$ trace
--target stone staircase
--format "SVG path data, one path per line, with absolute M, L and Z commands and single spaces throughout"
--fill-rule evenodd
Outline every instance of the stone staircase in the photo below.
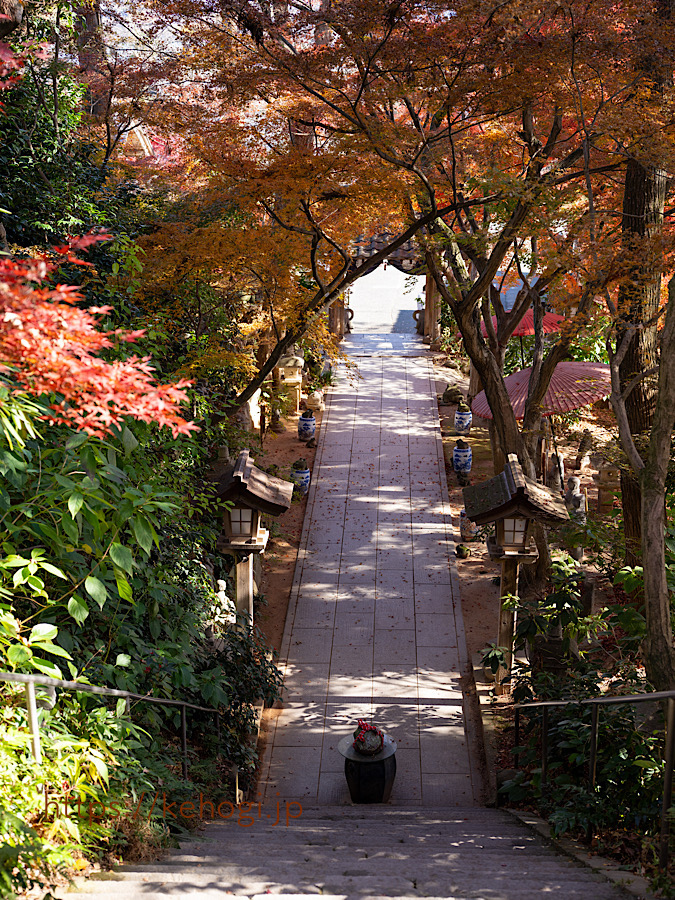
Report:
M 428 897 L 463 900 L 532 900 L 551 897 L 572 900 L 619 900 L 628 896 L 622 888 L 550 847 L 529 828 L 505 811 L 480 808 L 325 807 L 308 809 L 285 825 L 285 803 L 280 801 L 280 821 L 275 825 L 276 809 L 253 806 L 255 821 L 243 828 L 235 818 L 207 824 L 201 840 L 192 837 L 154 863 L 123 866 L 96 879 L 80 880 L 75 890 L 61 895 L 68 898 L 102 897 L 117 900 L 151 900 L 173 896 L 203 900 L 222 900 L 226 894 L 263 900 L 268 894 L 303 895 L 319 894 L 332 900 L 363 900 Z

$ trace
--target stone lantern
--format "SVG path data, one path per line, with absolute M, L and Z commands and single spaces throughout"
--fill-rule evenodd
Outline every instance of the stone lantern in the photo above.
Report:
M 477 525 L 495 523 L 495 534 L 488 538 L 487 547 L 491 559 L 502 561 L 501 597 L 518 594 L 518 565 L 522 562 L 533 562 L 538 555 L 532 536 L 533 520 L 546 524 L 554 524 L 568 520 L 569 516 L 564 502 L 558 493 L 526 476 L 515 454 L 509 454 L 504 470 L 492 479 L 463 489 L 466 516 Z M 501 609 L 497 646 L 507 648 L 505 672 L 499 671 L 497 681 L 497 694 L 502 692 L 500 682 L 511 669 L 514 623 L 513 611 Z
M 216 481 L 216 492 L 218 500 L 227 504 L 223 513 L 223 532 L 217 542 L 217 549 L 234 555 L 236 562 L 236 613 L 244 613 L 253 623 L 253 555 L 264 551 L 270 534 L 260 523 L 260 514 L 265 513 L 277 516 L 289 508 L 291 504 L 293 484 L 282 479 L 270 476 L 254 465 L 249 450 L 244 450 L 239 455 L 235 464 L 227 467 Z
M 280 360 L 278 365 L 282 387 L 287 386 L 291 390 L 295 400 L 295 411 L 299 413 L 302 384 L 302 372 L 304 364 L 304 358 L 295 355 L 284 357 Z

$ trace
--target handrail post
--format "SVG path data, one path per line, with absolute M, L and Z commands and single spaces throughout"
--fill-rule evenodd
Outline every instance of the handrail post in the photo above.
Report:
M 188 776 L 188 765 L 187 742 L 187 717 L 185 704 L 181 704 L 181 739 L 182 761 L 182 770 L 183 778 L 187 780 Z
M 514 732 L 514 751 L 513 755 L 515 768 L 519 768 L 519 754 L 515 748 L 519 747 L 520 743 L 520 708 L 516 707 L 515 711 Z
M 217 709 L 215 713 L 216 735 L 217 748 L 216 751 L 216 757 L 220 756 L 221 736 L 220 715 Z
M 35 685 L 32 681 L 25 682 L 25 692 L 29 726 L 31 733 L 31 738 L 32 752 L 37 765 L 42 764 L 42 758 L 39 728 L 39 720 L 36 702 Z
M 548 768 L 548 707 L 544 706 L 542 711 L 543 715 L 542 723 L 541 744 L 542 759 L 541 774 L 541 783 L 542 789 L 547 784 Z
M 588 782 L 588 787 L 590 794 L 595 792 L 597 768 L 598 730 L 599 716 L 600 708 L 599 704 L 592 705 L 591 738 L 589 757 Z M 586 838 L 589 843 L 592 841 L 593 833 L 592 825 L 589 823 L 586 830 Z
M 659 859 L 659 866 L 665 872 L 668 866 L 669 852 L 670 824 L 668 818 L 668 812 L 671 806 L 672 800 L 673 771 L 675 756 L 675 699 L 670 697 L 667 701 L 665 766 L 664 773 L 664 788 L 662 805 Z

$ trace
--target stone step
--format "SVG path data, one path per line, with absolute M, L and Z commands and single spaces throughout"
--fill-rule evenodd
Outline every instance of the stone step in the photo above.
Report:
M 302 819 L 292 820 L 287 823 L 284 818 L 260 816 L 250 817 L 244 815 L 204 820 L 202 833 L 220 830 L 236 830 L 240 832 L 265 830 L 269 835 L 282 831 L 288 834 L 303 833 L 332 833 L 338 830 L 348 833 L 362 832 L 372 834 L 383 833 L 396 835 L 410 833 L 424 834 L 462 832 L 486 832 L 490 833 L 523 831 L 528 832 L 527 827 L 515 819 L 477 822 L 471 821 L 417 823 L 411 820 L 347 820 L 341 824 L 338 819 L 324 822 L 313 822 Z M 174 821 L 168 816 L 167 822 Z
M 210 833 L 205 840 L 181 842 L 181 849 L 195 849 L 208 846 L 243 849 L 263 846 L 272 851 L 293 847 L 310 846 L 379 847 L 395 846 L 399 844 L 422 844 L 426 847 L 431 846 L 446 847 L 454 845 L 469 846 L 486 842 L 504 844 L 526 845 L 539 843 L 526 829 L 516 829 L 503 833 L 486 835 L 484 830 L 429 833 L 410 831 L 394 834 L 331 830 L 324 833 L 303 833 L 287 831 L 283 828 L 271 835 L 252 827 L 248 829 L 227 830 Z
M 248 834 L 272 840 L 282 834 L 284 840 L 293 839 L 297 840 L 330 837 L 338 833 L 346 837 L 366 835 L 375 839 L 395 840 L 409 836 L 425 837 L 430 836 L 440 837 L 465 836 L 487 834 L 500 834 L 515 837 L 532 833 L 525 826 L 515 822 L 503 824 L 497 823 L 490 828 L 471 823 L 455 824 L 440 824 L 422 827 L 411 824 L 395 826 L 387 823 L 378 825 L 349 823 L 349 825 L 341 827 L 336 823 L 320 826 L 312 826 L 297 821 L 286 826 L 283 820 L 275 825 L 268 820 L 262 819 L 241 825 L 234 819 L 230 821 L 208 823 L 198 835 L 210 839 L 225 839 L 246 840 Z
M 280 894 L 313 895 L 367 898 L 400 896 L 423 897 L 498 898 L 502 900 L 523 900 L 527 897 L 553 896 L 591 900 L 620 900 L 625 894 L 599 876 L 571 878 L 569 870 L 561 871 L 558 877 L 525 878 L 487 872 L 477 876 L 475 869 L 464 878 L 449 878 L 442 880 L 415 880 L 399 876 L 371 876 L 343 877 L 337 880 L 327 877 L 320 882 L 303 884 L 296 881 L 261 881 L 231 882 L 186 871 L 181 878 L 149 877 L 138 880 L 88 880 L 85 891 L 79 890 L 77 894 L 105 896 L 117 898 L 146 897 L 154 892 L 165 896 L 179 893 L 182 898 L 194 889 L 196 896 L 204 897 L 211 891 L 220 891 L 221 898 L 226 892 L 241 896 Z
M 385 822 L 391 819 L 398 821 L 411 821 L 420 826 L 437 822 L 480 822 L 513 821 L 513 817 L 504 809 L 488 809 L 476 806 L 447 806 L 439 809 L 423 806 L 388 806 L 384 804 L 370 804 L 335 806 L 329 806 L 322 812 L 312 807 L 300 806 L 291 806 L 289 800 L 288 811 L 297 817 L 296 821 L 313 822 L 321 823 L 334 821 L 345 822 L 352 820 Z M 242 811 L 253 813 L 276 813 L 277 803 L 242 804 Z M 286 803 L 282 801 L 278 804 L 282 818 L 287 808 Z M 160 810 L 162 802 L 160 796 L 155 807 Z M 373 807 L 380 807 L 381 813 L 374 812 Z M 206 807 L 208 801 L 204 799 L 201 804 Z
M 265 861 L 243 862 L 235 859 L 213 863 L 187 863 L 169 858 L 157 863 L 128 864 L 115 870 L 126 877 L 135 877 L 139 874 L 162 873 L 180 874 L 184 870 L 216 875 L 224 880 L 272 875 L 283 879 L 294 874 L 306 882 L 330 874 L 377 873 L 408 874 L 426 873 L 426 877 L 438 877 L 451 873 L 476 872 L 478 857 L 468 858 L 458 855 L 442 860 L 430 861 L 425 857 L 399 859 L 385 858 L 349 858 L 325 856 L 312 860 L 298 854 L 284 866 L 269 867 Z M 529 874 L 535 871 L 541 874 L 575 867 L 573 863 L 565 858 L 531 856 L 515 857 L 508 854 L 486 856 L 479 866 L 481 871 L 492 870 L 507 873 L 512 871 Z
M 522 860 L 511 860 L 503 856 L 503 862 L 493 861 L 479 868 L 474 860 L 461 863 L 450 862 L 446 867 L 436 867 L 430 872 L 424 860 L 385 860 L 375 861 L 361 860 L 324 862 L 319 866 L 294 860 L 282 869 L 276 866 L 267 873 L 263 865 L 230 865 L 173 867 L 165 863 L 129 865 L 114 870 L 126 880 L 139 881 L 150 875 L 153 880 L 180 881 L 196 877 L 230 883 L 245 883 L 255 881 L 313 884 L 335 883 L 336 879 L 348 881 L 352 879 L 394 877 L 414 882 L 418 880 L 446 882 L 450 881 L 465 884 L 489 875 L 490 880 L 512 879 L 541 881 L 548 879 L 603 881 L 603 877 L 578 866 L 565 859 L 543 862 L 536 860 L 529 864 Z
M 520 860 L 535 859 L 558 859 L 554 851 L 536 844 L 530 847 L 508 845 L 500 848 L 485 843 L 465 847 L 449 846 L 445 847 L 439 846 L 423 854 L 415 853 L 415 858 L 424 860 L 427 865 L 441 864 L 449 860 L 464 859 L 473 859 L 480 854 L 481 860 L 495 860 L 507 856 Z M 379 860 L 402 860 L 411 858 L 411 851 L 398 850 L 373 850 L 365 846 L 357 848 L 336 845 L 323 848 L 313 846 L 295 849 L 293 858 L 302 861 L 318 861 L 340 857 L 341 858 Z M 260 862 L 260 852 L 252 850 L 243 851 L 224 848 L 219 852 L 211 848 L 204 848 L 204 853 L 195 852 L 173 851 L 162 861 L 172 865 L 212 865 L 220 863 L 227 859 L 243 864 Z M 272 852 L 265 847 L 265 861 L 287 861 L 289 857 L 288 851 L 280 848 Z
M 320 822 L 334 820 L 344 821 L 350 819 L 372 819 L 380 822 L 391 818 L 399 820 L 408 819 L 420 825 L 436 822 L 489 821 L 514 821 L 512 816 L 505 810 L 481 807 L 402 807 L 383 804 L 371 804 L 318 807 L 302 805 L 301 820 Z M 276 809 L 276 804 L 260 804 L 263 811 Z M 284 812 L 286 803 L 297 802 L 280 800 L 280 809 Z M 251 803 L 251 809 L 257 809 L 257 803 Z
M 536 900 L 544 896 L 566 900 L 618 900 L 626 895 L 602 876 L 554 851 L 529 829 L 502 810 L 421 810 L 341 808 L 314 809 L 310 817 L 286 827 L 256 819 L 248 829 L 231 822 L 207 823 L 201 841 L 192 835 L 156 862 L 126 866 L 88 881 L 63 897 L 69 900 L 94 896 L 114 900 L 150 900 L 171 895 L 202 900 L 222 900 L 224 894 L 261 900 L 257 895 L 283 894 L 286 899 L 320 894 L 328 900 L 370 900 L 437 898 L 448 900 Z
M 418 820 L 412 817 L 397 816 L 380 819 L 374 819 L 362 817 L 346 817 L 342 822 L 338 816 L 320 820 L 310 818 L 300 815 L 296 818 L 286 819 L 282 809 L 278 818 L 275 810 L 266 811 L 264 807 L 259 815 L 257 810 L 229 815 L 229 810 L 225 810 L 222 815 L 207 819 L 203 823 L 205 828 L 223 827 L 240 822 L 253 822 L 271 829 L 281 826 L 290 830 L 302 829 L 322 831 L 334 828 L 349 829 L 361 828 L 366 829 L 385 828 L 389 831 L 413 829 L 423 832 L 441 828 L 450 830 L 460 828 L 475 829 L 486 829 L 493 832 L 503 828 L 523 827 L 514 817 L 492 819 L 488 818 L 475 819 L 471 817 L 451 819 Z M 166 816 L 167 821 L 171 821 L 171 816 Z
M 525 890 L 516 885 L 509 889 L 502 889 L 497 896 L 501 900 L 542 900 L 542 896 L 564 900 L 620 900 L 625 895 L 609 885 L 595 884 L 591 895 L 588 884 L 580 888 L 572 886 L 560 890 L 548 889 L 542 894 L 542 887 L 534 890 Z M 143 884 L 140 893 L 138 884 L 121 884 L 115 886 L 114 897 L 123 900 L 167 900 L 166 884 L 158 882 Z M 434 896 L 418 893 L 397 894 L 397 900 L 441 900 L 495 900 L 495 892 L 491 890 L 470 890 L 452 894 L 445 892 Z M 248 900 L 267 900 L 272 895 L 282 895 L 285 900 L 303 900 L 319 894 L 319 889 L 302 891 L 282 892 L 276 888 L 258 893 L 240 889 L 226 892 L 228 897 L 248 898 Z M 93 897 L 113 897 L 110 886 L 100 882 L 88 882 L 85 888 L 74 892 L 57 892 L 53 895 L 59 900 L 82 900 Z M 184 885 L 180 889 L 180 897 L 192 900 L 223 900 L 225 893 L 223 884 L 210 887 Z M 322 900 L 388 900 L 388 895 L 363 893 L 331 893 L 321 892 Z

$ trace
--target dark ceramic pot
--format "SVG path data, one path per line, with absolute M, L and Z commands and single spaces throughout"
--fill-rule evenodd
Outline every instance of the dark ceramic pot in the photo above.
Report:
M 357 804 L 378 803 L 387 803 L 390 798 L 396 772 L 396 743 L 385 734 L 383 749 L 369 757 L 358 753 L 353 747 L 353 736 L 347 736 L 339 742 L 338 749 L 345 759 L 345 774 L 352 802 Z

